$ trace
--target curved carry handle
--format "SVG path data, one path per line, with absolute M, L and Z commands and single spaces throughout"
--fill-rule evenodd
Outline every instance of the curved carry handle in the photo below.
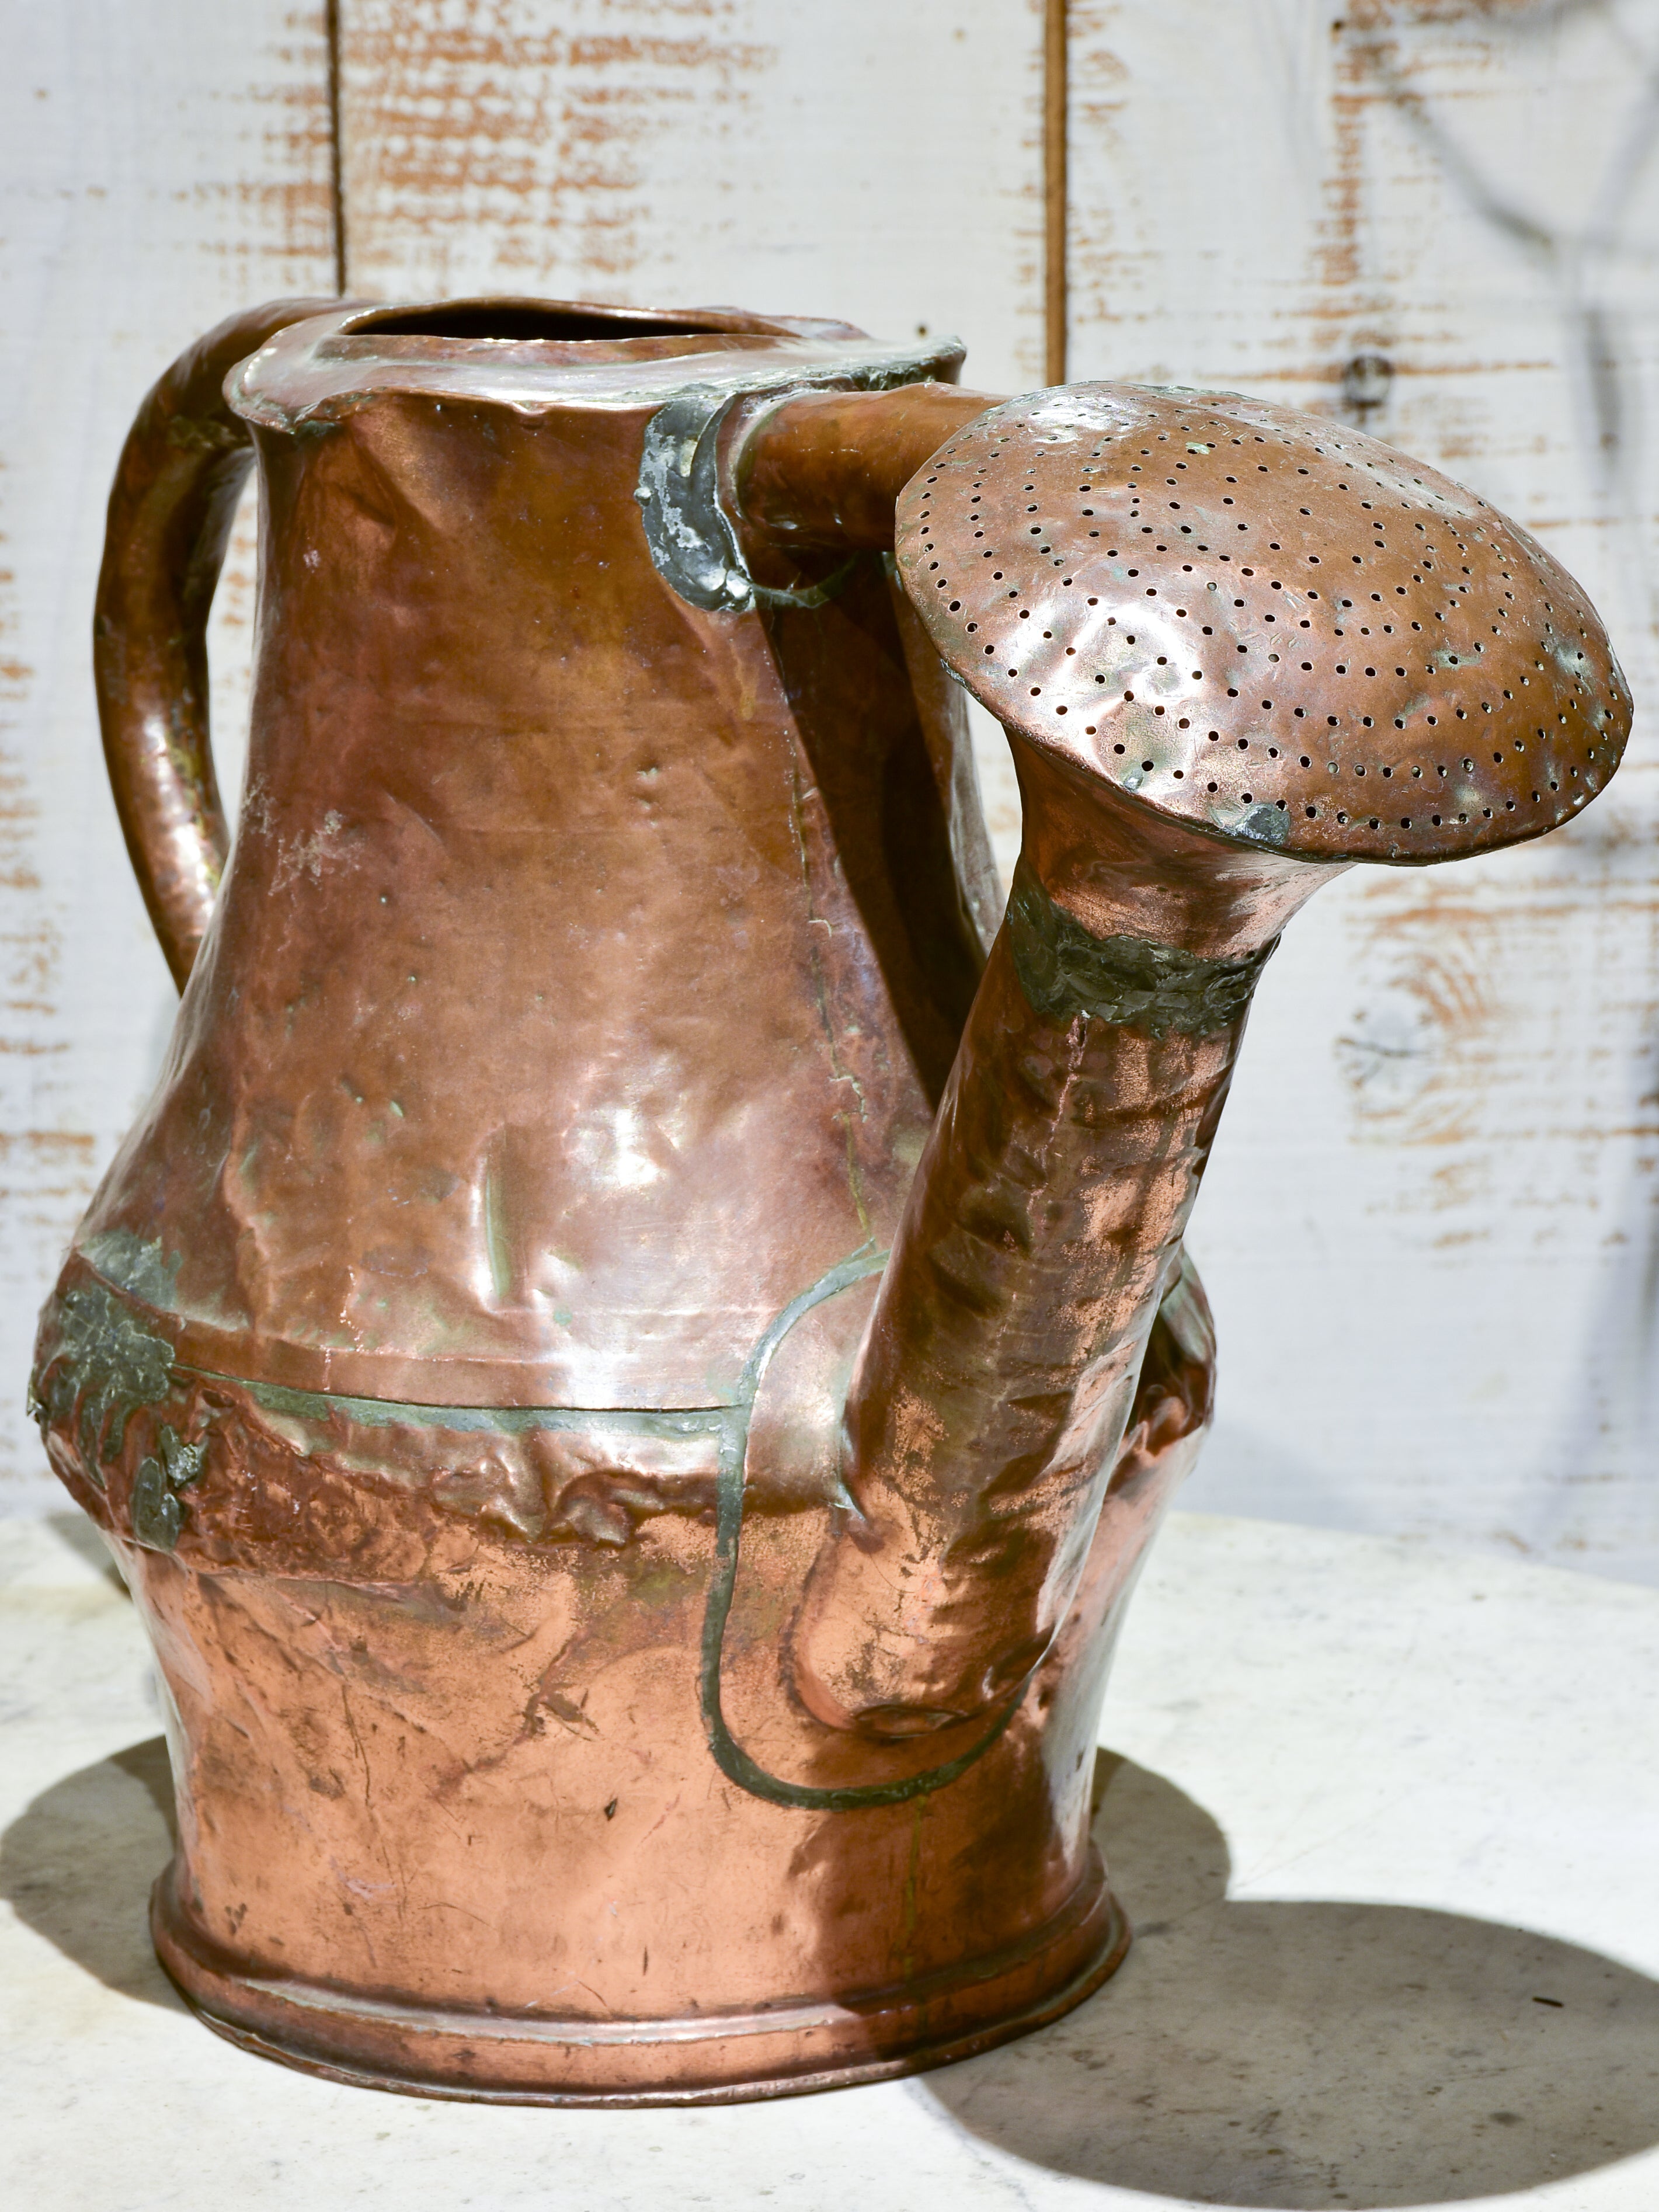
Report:
M 222 388 L 229 372 L 286 325 L 342 306 L 337 299 L 276 301 L 227 319 L 178 358 L 145 398 L 125 442 L 111 495 L 94 624 L 94 679 L 106 764 L 131 860 L 174 981 L 182 991 L 205 931 L 228 851 L 228 832 L 211 759 L 205 630 L 239 496 L 253 457 L 249 428 L 228 406 Z

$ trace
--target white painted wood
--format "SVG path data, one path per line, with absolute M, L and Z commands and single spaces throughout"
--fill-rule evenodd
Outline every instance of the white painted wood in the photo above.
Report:
M 1659 213 L 1659 7 L 1314 4 L 1314 0 L 1073 0 L 1073 374 L 1220 386 L 1353 417 L 1340 378 L 1357 354 L 1384 355 L 1396 373 L 1365 427 L 1468 482 L 1535 532 L 1588 586 L 1612 629 L 1639 703 L 1635 742 L 1613 791 L 1570 830 L 1522 854 L 1439 871 L 1358 870 L 1299 917 L 1266 980 L 1191 1240 L 1216 1304 L 1224 1357 L 1219 1427 L 1194 1486 L 1195 1501 L 1345 1525 L 1467 1536 L 1555 1560 L 1659 1580 L 1659 1404 L 1654 1384 L 1659 1147 L 1659 868 L 1656 868 L 1655 630 Z
M 9 9 L 0 103 L 0 445 L 6 543 L 0 585 L 0 1510 L 62 1502 L 21 1407 L 35 1316 L 75 1221 L 160 1064 L 175 1001 L 127 865 L 101 765 L 90 679 L 89 625 L 106 489 L 128 422 L 144 391 L 177 351 L 229 311 L 264 297 L 332 287 L 332 236 L 321 7 L 286 0 L 177 0 L 139 8 L 121 0 L 53 0 L 52 6 Z M 248 585 L 246 536 L 213 639 L 224 698 L 233 714 L 240 702 Z

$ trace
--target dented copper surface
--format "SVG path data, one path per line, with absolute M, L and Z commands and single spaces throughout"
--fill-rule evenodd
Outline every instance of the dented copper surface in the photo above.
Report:
M 161 1082 L 94 1200 L 42 1324 L 33 1392 L 54 1467 L 121 1552 L 167 1681 L 181 1843 L 154 1905 L 162 1960 L 211 2026 L 249 2047 L 343 2079 L 483 2100 L 632 2101 L 775 2094 L 933 2065 L 1054 2017 L 1111 1972 L 1127 1938 L 1087 1832 L 1089 1772 L 1103 1674 L 1136 1565 L 1210 1419 L 1214 1346 L 1182 1238 L 1261 968 L 1296 908 L 1350 860 L 1448 859 L 1551 828 L 1606 782 L 1629 706 L 1594 614 L 1547 556 L 1471 495 L 1354 434 L 1232 398 L 1085 386 L 1009 403 L 954 389 L 957 348 L 888 349 L 842 325 L 506 300 L 384 308 L 282 303 L 228 324 L 176 363 L 140 412 L 113 493 L 96 636 L 106 752 L 135 867 L 185 998 Z M 203 631 L 234 489 L 256 450 L 263 495 L 259 645 L 246 788 L 228 864 L 207 739 Z M 979 814 L 960 686 L 1001 714 L 1022 779 L 1025 846 L 1003 919 Z

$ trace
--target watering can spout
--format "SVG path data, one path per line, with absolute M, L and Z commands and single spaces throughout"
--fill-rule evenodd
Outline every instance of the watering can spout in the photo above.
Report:
M 1571 818 L 1612 775 L 1629 728 L 1631 698 L 1593 609 L 1547 552 L 1478 497 L 1357 432 L 1230 395 L 1086 384 L 998 404 L 943 386 L 798 399 L 751 424 L 735 443 L 734 495 L 755 532 L 790 550 L 893 543 L 902 587 L 946 669 L 999 717 L 1012 744 L 1024 807 L 1023 846 L 1010 897 L 861 1346 L 845 1413 L 846 1504 L 814 1567 L 791 1642 L 797 1691 L 822 1722 L 878 1737 L 908 1736 L 1005 1705 L 1019 1692 L 1065 1620 L 1124 1434 L 1154 1316 L 1181 1273 L 1181 1237 L 1216 1130 L 1255 981 L 1286 922 L 1313 890 L 1356 861 L 1429 865 L 1534 837 Z

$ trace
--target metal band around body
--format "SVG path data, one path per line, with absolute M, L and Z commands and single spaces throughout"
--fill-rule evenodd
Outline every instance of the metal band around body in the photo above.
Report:
M 70 1290 L 59 1302 L 58 1334 L 31 1388 L 31 1407 L 43 1425 L 79 1419 L 79 1446 L 89 1475 L 102 1488 L 102 1468 L 118 1460 L 132 1416 L 163 1404 L 183 1376 L 229 1383 L 270 1410 L 314 1417 L 341 1409 L 363 1423 L 522 1432 L 542 1428 L 589 1427 L 597 1420 L 648 1435 L 711 1435 L 718 1438 L 714 1556 L 701 1640 L 700 1699 L 711 1755 L 724 1774 L 748 1794 L 792 1808 L 841 1812 L 898 1804 L 944 1788 L 966 1772 L 1001 1737 L 1021 1699 L 1014 1694 L 980 1740 L 951 1761 L 893 1782 L 828 1789 L 793 1783 L 768 1772 L 735 1741 L 724 1717 L 721 1686 L 724 1645 L 739 1562 L 748 1440 L 755 1403 L 770 1361 L 796 1323 L 816 1306 L 882 1270 L 889 1255 L 868 1244 L 827 1272 L 781 1310 L 755 1343 L 730 1406 L 647 1412 L 558 1407 L 456 1407 L 339 1397 L 215 1374 L 178 1363 L 173 1346 L 127 1303 L 134 1293 L 102 1283 Z M 134 1540 L 151 1550 L 172 1553 L 184 1528 L 185 1501 L 179 1495 L 203 1473 L 207 1450 L 162 1427 L 156 1455 L 144 1458 L 135 1478 L 131 1510 Z M 107 1263 L 120 1261 L 149 1289 L 171 1287 L 159 1252 L 134 1241 L 99 1255 Z
M 1205 958 L 1164 944 L 1128 935 L 1097 936 L 1053 899 L 1024 856 L 1017 863 L 1006 918 L 1010 951 L 1021 988 L 1036 1012 L 1067 1022 L 1079 1013 L 1161 1038 L 1170 1034 L 1209 1035 L 1228 1028 L 1243 1017 L 1262 968 L 1279 940 L 1242 959 Z

